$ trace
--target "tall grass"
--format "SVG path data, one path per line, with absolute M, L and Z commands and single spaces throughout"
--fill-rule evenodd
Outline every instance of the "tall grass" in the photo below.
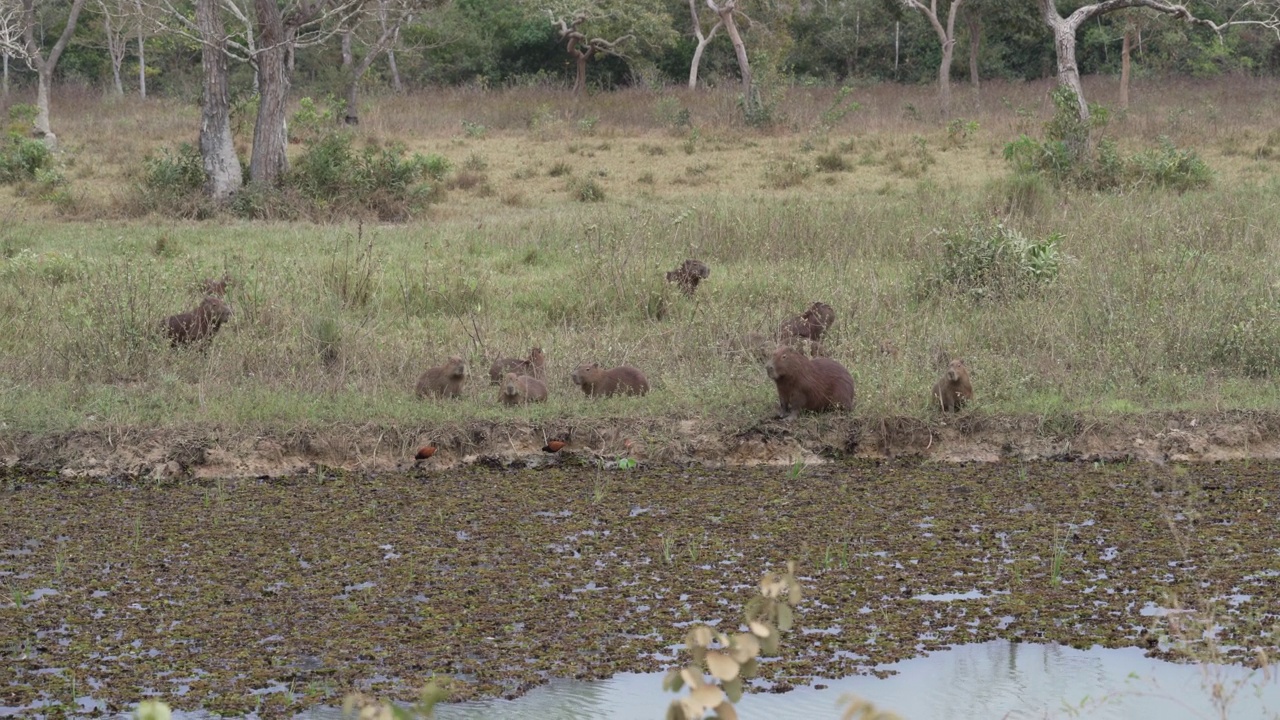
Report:
M 766 333 L 816 299 L 831 303 L 839 315 L 827 349 L 856 376 L 862 414 L 927 415 L 937 352 L 963 356 L 973 375 L 979 413 L 1040 413 L 1171 408 L 1275 407 L 1271 375 L 1280 364 L 1280 302 L 1277 298 L 1277 163 L 1247 149 L 1268 142 L 1252 101 L 1270 92 L 1269 80 L 1215 84 L 1168 83 L 1111 125 L 1119 142 L 1136 150 L 1163 136 L 1196 151 L 1216 173 L 1210 188 L 1186 191 L 1070 192 L 1010 175 L 998 152 L 1016 133 L 1036 129 L 1049 110 L 1042 86 L 988 84 L 956 109 L 978 124 L 962 148 L 947 142 L 947 123 L 932 116 L 925 89 L 872 86 L 854 89 L 861 108 L 829 124 L 823 117 L 837 91 L 790 89 L 789 124 L 766 131 L 734 127 L 718 93 L 636 91 L 588 97 L 591 134 L 564 113 L 556 90 L 517 89 L 489 94 L 452 90 L 432 92 L 432 113 L 409 110 L 423 99 L 380 98 L 362 119 L 359 141 L 370 146 L 402 140 L 415 152 L 436 153 L 458 167 L 481 156 L 494 194 L 458 188 L 409 223 L 379 225 L 114 219 L 113 198 L 150 150 L 191 138 L 193 114 L 182 110 L 161 124 L 150 104 L 112 106 L 115 113 L 145 115 L 155 132 L 147 145 L 92 111 L 90 98 L 64 98 L 59 131 L 81 222 L 67 219 L 61 209 L 14 197 L 0 239 L 0 417 L 14 427 L 66 427 L 89 423 L 270 422 L 588 416 L 707 417 L 734 424 L 768 413 L 774 393 L 762 370 L 734 348 L 747 333 Z M 945 239 L 999 221 L 1029 240 L 1060 236 L 1057 279 L 1032 294 L 987 299 L 928 287 L 943 261 Z M 534 408 L 502 409 L 490 387 L 474 380 L 460 402 L 417 403 L 410 392 L 418 373 L 451 353 L 465 354 L 480 378 L 494 354 L 521 355 L 541 344 L 549 357 L 551 403 Z M 207 352 L 169 349 L 154 333 L 160 317 L 195 306 L 198 281 L 227 271 L 239 280 L 228 298 L 236 313 Z M 656 391 L 641 400 L 588 402 L 567 378 L 574 363 L 590 360 L 638 365 L 648 373 Z M 769 162 L 784 156 L 813 165 L 824 152 L 846 158 L 849 171 L 811 173 L 783 190 L 769 183 Z M 713 267 L 694 299 L 683 297 L 661 275 L 689 256 Z M 590 178 L 604 193 L 602 202 L 579 203 L 548 170 L 562 162 L 570 179 Z M 891 170 L 894 153 L 926 154 L 934 160 L 910 180 Z M 689 110 L 695 131 L 671 121 L 673 103 Z M 1105 103 L 1105 78 L 1086 87 Z M 878 351 L 883 340 L 900 349 L 895 359 Z M 467 133 L 461 120 L 485 125 L 484 134 Z M 133 149 L 121 159 L 116 139 Z

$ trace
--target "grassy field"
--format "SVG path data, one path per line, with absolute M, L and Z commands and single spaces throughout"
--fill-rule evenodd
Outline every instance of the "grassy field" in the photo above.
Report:
M 988 84 L 959 93 L 954 117 L 940 119 L 929 88 L 855 87 L 857 109 L 844 113 L 834 89 L 792 88 L 777 105 L 781 122 L 769 131 L 741 127 L 729 92 L 630 91 L 573 101 L 559 91 L 535 88 L 488 92 L 461 89 L 367 100 L 358 143 L 402 142 L 414 151 L 444 155 L 453 165 L 441 200 L 410 223 L 193 221 L 133 216 L 135 185 L 143 156 L 196 138 L 198 109 L 171 101 L 110 101 L 72 89 L 55 94 L 53 114 L 66 184 L 55 201 L 41 201 L 37 186 L 0 189 L 0 420 L 8 430 L 44 432 L 109 425 L 377 423 L 566 418 L 695 418 L 730 427 L 749 423 L 774 410 L 773 383 L 739 345 L 747 333 L 770 334 L 782 320 L 820 298 L 838 311 L 827 349 L 853 371 L 864 416 L 928 416 L 939 352 L 965 358 L 978 395 L 973 411 L 981 414 L 1128 413 L 1168 409 L 1276 409 L 1280 399 L 1270 376 L 1280 361 L 1278 99 L 1275 81 L 1238 79 L 1197 84 L 1153 80 L 1135 87 L 1133 108 L 1114 115 L 1108 132 L 1127 153 L 1155 146 L 1161 136 L 1200 155 L 1216 174 L 1209 188 L 1184 192 L 1135 188 L 1105 193 L 1069 192 L 1012 178 L 1002 147 L 1022 133 L 1038 134 L 1051 109 L 1047 84 Z M 1062 262 L 1057 280 L 1023 296 L 982 298 L 937 283 L 945 238 L 998 223 L 1036 241 L 1060 234 Z M 228 296 L 236 314 L 207 353 L 168 349 L 154 331 L 161 317 L 195 306 L 199 281 L 225 272 L 239 281 Z M 551 400 L 543 407 L 506 409 L 486 382 L 487 356 L 523 354 L 532 344 L 547 350 Z M 568 380 L 575 363 L 634 364 L 647 372 L 655 391 L 646 398 L 589 402 Z M 415 401 L 411 390 L 419 372 L 456 352 L 467 357 L 475 374 L 460 401 Z M 684 298 L 661 277 L 689 256 L 713 267 L 695 299 Z M 1094 101 L 1111 102 L 1115 83 L 1098 77 L 1086 85 Z M 899 348 L 896 358 L 879 351 L 885 341 Z M 245 146 L 253 122 L 239 118 Z

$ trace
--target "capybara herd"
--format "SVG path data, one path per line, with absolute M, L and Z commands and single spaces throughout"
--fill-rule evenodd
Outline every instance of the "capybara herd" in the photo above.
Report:
M 772 338 L 757 334 L 744 335 L 734 346 L 763 363 L 768 377 L 775 383 L 779 402 L 779 417 L 792 418 L 801 412 L 819 412 L 854 409 L 855 389 L 853 377 L 843 365 L 828 357 L 822 341 L 836 320 L 834 307 L 817 300 L 800 313 L 784 320 Z M 227 273 L 222 278 L 203 280 L 198 286 L 204 298 L 196 308 L 164 318 L 161 331 L 172 346 L 195 345 L 205 348 L 233 314 L 225 296 L 236 281 Z M 546 358 L 542 348 L 535 345 L 524 358 L 497 357 L 488 368 L 490 383 L 499 387 L 498 400 L 508 406 L 545 402 L 548 398 Z M 587 397 L 644 396 L 651 388 L 643 371 L 628 364 L 606 369 L 596 362 L 580 363 L 569 376 Z M 422 373 L 415 386 L 416 397 L 459 398 L 469 374 L 466 361 L 458 354 Z M 950 359 L 944 373 L 931 388 L 932 405 L 944 412 L 958 412 L 975 397 L 970 376 L 963 359 Z M 666 280 L 676 284 L 685 295 L 693 296 L 700 282 L 710 276 L 710 267 L 698 260 L 690 259 L 666 275 Z M 887 340 L 879 344 L 880 354 L 897 359 L 899 349 Z

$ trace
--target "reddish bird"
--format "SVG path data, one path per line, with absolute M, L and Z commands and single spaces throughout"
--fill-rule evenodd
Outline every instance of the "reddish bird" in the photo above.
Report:
M 421 461 L 431 457 L 435 454 L 437 447 L 430 445 L 425 445 L 419 448 L 415 456 L 415 460 Z
M 561 440 L 550 440 L 542 449 L 544 452 L 555 453 L 561 450 L 566 444 L 566 442 Z

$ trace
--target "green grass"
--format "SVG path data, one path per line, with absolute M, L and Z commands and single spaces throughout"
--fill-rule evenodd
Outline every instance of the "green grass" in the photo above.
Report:
M 774 390 L 760 367 L 733 349 L 746 333 L 771 333 L 783 319 L 820 298 L 838 311 L 826 348 L 856 377 L 861 415 L 930 416 L 938 350 L 966 359 L 977 395 L 972 412 L 1062 418 L 1072 413 L 1123 414 L 1172 409 L 1276 409 L 1280 397 L 1270 376 L 1280 364 L 1280 305 L 1273 286 L 1279 268 L 1276 164 L 1225 150 L 1266 134 L 1228 98 L 1202 146 L 1180 125 L 1179 146 L 1197 150 L 1216 174 L 1207 190 L 1110 193 L 1059 192 L 1046 183 L 1011 178 L 998 153 L 1025 119 L 997 101 L 987 102 L 964 146 L 947 145 L 944 121 L 912 120 L 899 130 L 879 116 L 900 117 L 903 97 L 864 101 L 859 119 L 816 136 L 806 131 L 806 108 L 822 105 L 821 89 L 793 104 L 793 131 L 761 132 L 706 123 L 696 113 L 698 173 L 654 154 L 689 132 L 631 126 L 608 98 L 590 111 L 600 148 L 590 159 L 562 154 L 574 123 L 526 128 L 530 104 L 515 112 L 516 91 L 473 99 L 465 114 L 489 128 L 481 135 L 459 132 L 460 121 L 414 128 L 397 98 L 387 98 L 361 126 L 362 143 L 415 137 L 413 151 L 438 153 L 456 167 L 485 164 L 489 191 L 451 190 L 428 214 L 408 223 L 375 225 L 118 219 L 111 195 L 136 165 L 108 144 L 76 144 L 77 133 L 120 134 L 91 112 L 63 133 L 79 220 L 66 219 L 61 208 L 15 197 L 0 234 L 0 418 L 7 429 L 45 431 L 105 425 L 420 423 L 571 418 L 699 418 L 742 427 L 773 411 Z M 982 299 L 927 282 L 939 270 L 944 235 L 1000 220 L 1029 239 L 1063 236 L 1058 280 L 1027 295 Z M 226 272 L 239 281 L 228 297 L 236 313 L 207 353 L 167 349 L 153 331 L 161 317 L 195 306 L 199 280 Z M 492 354 L 522 355 L 534 344 L 547 350 L 551 400 L 545 405 L 505 409 L 484 377 Z M 568 379 L 573 365 L 586 360 L 637 365 L 649 375 L 654 391 L 646 397 L 589 402 Z M 473 377 L 458 401 L 418 403 L 411 394 L 418 373 L 455 352 L 468 358 Z M 1113 131 L 1132 152 L 1171 132 L 1164 106 L 1132 110 Z M 661 278 L 688 256 L 707 261 L 713 272 L 691 301 Z M 189 117 L 178 111 L 168 125 L 153 127 L 156 147 L 189 132 Z M 849 150 L 849 172 L 811 174 L 814 159 Z M 592 203 L 567 192 L 557 169 L 593 182 Z M 884 340 L 900 349 L 895 359 L 878 352 Z

